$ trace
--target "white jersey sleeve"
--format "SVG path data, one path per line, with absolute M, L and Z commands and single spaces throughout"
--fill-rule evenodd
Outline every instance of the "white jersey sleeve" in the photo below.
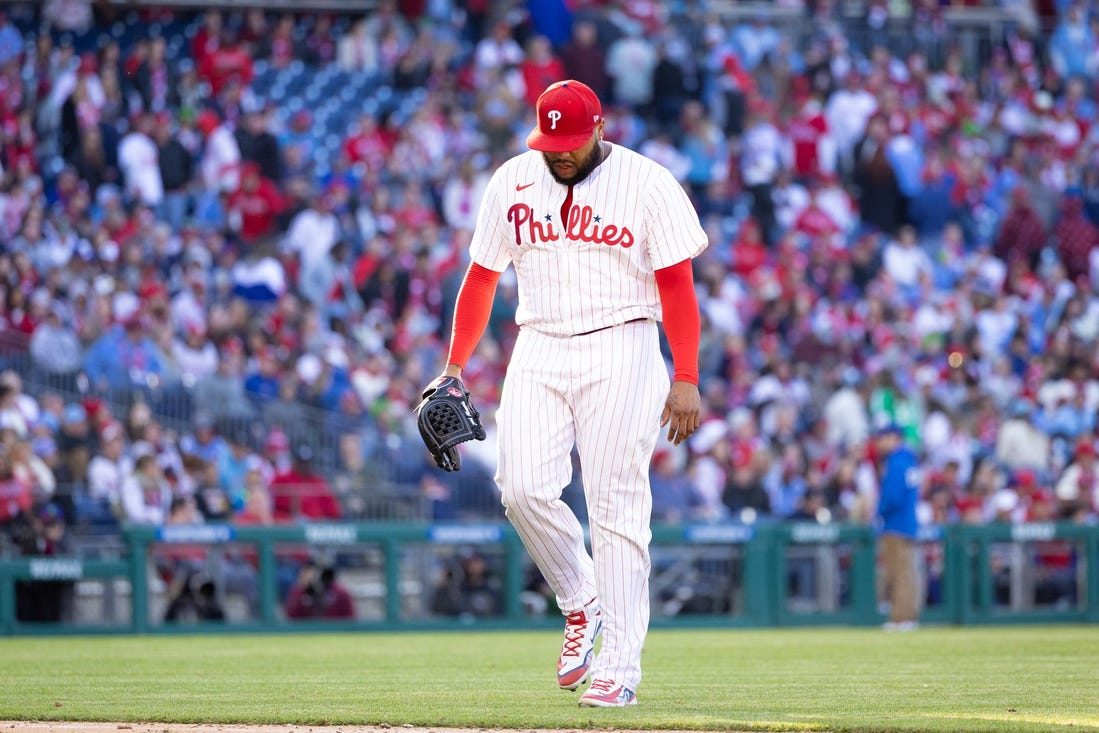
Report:
M 667 169 L 660 166 L 653 166 L 654 173 L 646 189 L 643 201 L 647 230 L 645 239 L 653 269 L 661 269 L 698 256 L 708 246 L 708 237 L 700 222 L 693 205 L 682 186 Z
M 512 178 L 508 173 L 506 165 L 498 169 L 492 176 L 485 190 L 480 206 L 470 248 L 471 261 L 487 269 L 503 273 L 512 259 L 512 252 L 509 243 L 510 229 L 507 225 L 506 210 L 510 200 L 505 195 L 505 187 Z

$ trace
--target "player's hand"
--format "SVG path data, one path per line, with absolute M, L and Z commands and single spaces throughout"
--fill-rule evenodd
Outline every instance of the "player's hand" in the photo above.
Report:
M 677 446 L 688 438 L 698 429 L 700 421 L 701 400 L 697 386 L 688 382 L 676 381 L 671 386 L 661 418 L 661 427 L 668 426 L 668 440 Z

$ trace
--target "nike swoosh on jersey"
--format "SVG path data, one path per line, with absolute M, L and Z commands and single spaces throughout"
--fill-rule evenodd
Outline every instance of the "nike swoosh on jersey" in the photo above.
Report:
M 522 185 L 518 184 L 517 184 L 515 188 L 516 192 L 521 191 L 534 185 L 534 181 L 530 183 Z

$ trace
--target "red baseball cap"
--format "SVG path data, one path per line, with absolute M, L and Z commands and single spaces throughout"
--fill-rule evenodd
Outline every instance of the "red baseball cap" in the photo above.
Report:
M 528 135 L 527 144 L 531 149 L 547 152 L 567 152 L 582 147 L 589 139 L 602 116 L 600 101 L 593 90 L 581 82 L 574 80 L 565 80 L 550 85 L 539 97 L 536 107 L 538 122 L 537 127 Z
M 204 110 L 196 117 L 196 126 L 205 136 L 209 136 L 221 123 L 220 118 L 217 113 L 212 110 Z

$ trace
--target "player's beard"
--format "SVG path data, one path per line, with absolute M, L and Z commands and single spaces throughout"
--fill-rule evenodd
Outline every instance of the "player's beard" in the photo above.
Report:
M 579 183 L 585 179 L 592 173 L 602 160 L 602 143 L 597 143 L 592 149 L 587 157 L 577 165 L 576 174 L 570 178 L 563 178 L 557 174 L 553 167 L 553 160 L 548 153 L 543 152 L 542 155 L 545 163 L 551 175 L 559 184 L 566 185 L 574 185 Z

